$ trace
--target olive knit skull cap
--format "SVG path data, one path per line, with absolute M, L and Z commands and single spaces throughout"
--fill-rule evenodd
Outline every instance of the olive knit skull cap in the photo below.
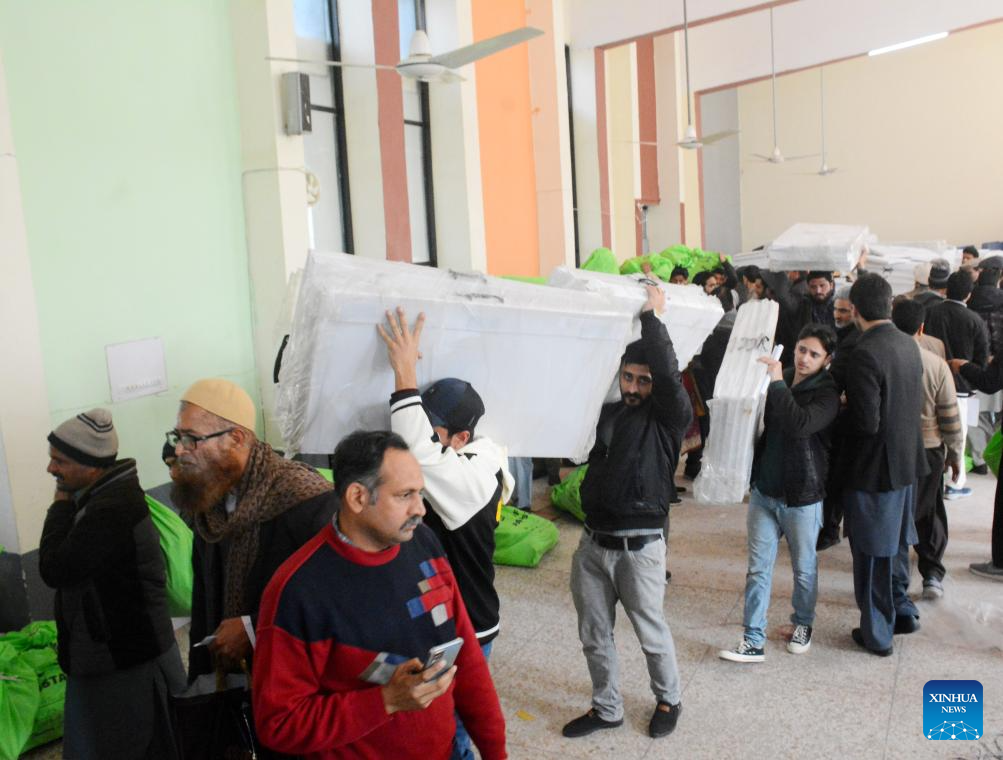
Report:
M 239 386 L 225 379 L 213 378 L 197 381 L 186 390 L 180 400 L 195 405 L 228 421 L 252 431 L 255 431 L 256 411 L 254 403 L 249 395 Z

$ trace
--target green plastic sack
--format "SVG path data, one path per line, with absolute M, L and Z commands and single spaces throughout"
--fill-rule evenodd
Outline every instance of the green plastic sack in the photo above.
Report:
M 504 506 L 501 509 L 501 519 L 495 531 L 495 540 L 496 544 L 493 558 L 494 564 L 528 567 L 536 567 L 544 555 L 558 543 L 559 535 L 557 527 L 548 520 L 516 508 Z
M 191 616 L 193 577 L 192 554 L 193 548 L 193 535 L 191 530 L 173 510 L 147 495 L 146 499 L 153 522 L 160 535 L 160 546 L 165 562 L 168 602 L 170 614 L 176 617 Z
M 999 469 L 1001 458 L 1001 454 L 1003 454 L 1003 432 L 997 430 L 987 444 L 983 452 L 983 456 L 984 460 L 993 474 L 999 477 Z
M 527 283 L 532 284 L 547 285 L 547 277 L 533 276 L 507 275 L 503 275 L 501 279 L 506 279 L 512 281 Z
M 557 485 L 552 488 L 550 495 L 551 503 L 557 508 L 570 514 L 584 523 L 585 516 L 582 508 L 580 494 L 580 487 L 587 471 L 588 465 L 581 465 L 574 470 Z
M 616 259 L 612 251 L 607 248 L 599 248 L 594 250 L 587 260 L 580 268 L 584 270 L 612 274 L 616 274 L 620 273 L 620 269 L 616 263 Z
M 320 475 L 333 484 L 333 471 L 328 468 L 315 468 Z
M 31 665 L 24 660 L 20 652 L 10 643 L 0 641 L 0 760 L 16 760 L 23 750 L 32 733 L 35 717 L 39 704 L 39 693 L 37 676 Z
M 32 668 L 37 680 L 38 702 L 31 734 L 21 751 L 25 751 L 61 738 L 63 734 L 63 719 L 66 684 L 66 677 L 59 665 L 56 646 L 57 634 L 54 621 L 36 621 L 19 630 L 0 637 L 0 641 L 9 645 L 19 652 L 21 659 Z

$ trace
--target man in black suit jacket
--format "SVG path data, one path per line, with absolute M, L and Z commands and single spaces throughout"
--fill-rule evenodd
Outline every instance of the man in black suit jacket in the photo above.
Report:
M 849 358 L 846 374 L 847 415 L 844 454 L 844 520 L 853 558 L 854 590 L 861 617 L 860 627 L 852 632 L 855 643 L 880 656 L 891 655 L 893 633 L 911 633 L 919 628 L 917 609 L 907 595 L 909 576 L 909 546 L 916 541 L 913 510 L 915 484 L 927 471 L 921 431 L 922 364 L 917 343 L 897 329 L 890 320 L 892 295 L 890 285 L 878 275 L 863 275 L 854 283 L 849 296 L 856 311 L 855 320 L 862 334 Z

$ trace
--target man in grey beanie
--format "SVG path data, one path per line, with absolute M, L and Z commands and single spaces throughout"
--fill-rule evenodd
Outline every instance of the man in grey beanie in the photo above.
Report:
M 62 423 L 48 436 L 50 461 L 47 470 L 56 480 L 55 496 L 44 523 L 39 552 L 39 567 L 42 580 L 56 591 L 55 609 L 59 663 L 67 677 L 64 719 L 64 756 L 76 758 L 176 758 L 168 708 L 168 695 L 184 688 L 185 677 L 168 610 L 164 564 L 159 542 L 132 459 L 118 460 L 118 440 L 109 411 L 95 408 Z

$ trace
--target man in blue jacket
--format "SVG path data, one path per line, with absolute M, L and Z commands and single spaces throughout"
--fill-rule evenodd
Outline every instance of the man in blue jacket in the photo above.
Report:
M 623 703 L 619 688 L 617 655 L 613 640 L 616 602 L 622 603 L 644 651 L 657 704 L 648 727 L 652 737 L 666 736 L 675 728 L 681 708 L 679 675 L 673 639 L 662 609 L 665 585 L 665 542 L 663 530 L 669 506 L 676 493 L 673 480 L 682 438 L 692 416 L 688 395 L 683 388 L 671 340 L 657 315 L 665 308 L 665 294 L 659 287 L 646 285 L 648 297 L 640 314 L 642 338 L 627 347 L 620 368 L 621 401 L 604 405 L 599 418 L 595 444 L 589 456 L 589 469 L 580 489 L 586 526 L 572 563 L 571 589 L 578 616 L 578 627 L 593 686 L 592 709 L 563 727 L 565 737 L 579 737 L 623 724 Z

